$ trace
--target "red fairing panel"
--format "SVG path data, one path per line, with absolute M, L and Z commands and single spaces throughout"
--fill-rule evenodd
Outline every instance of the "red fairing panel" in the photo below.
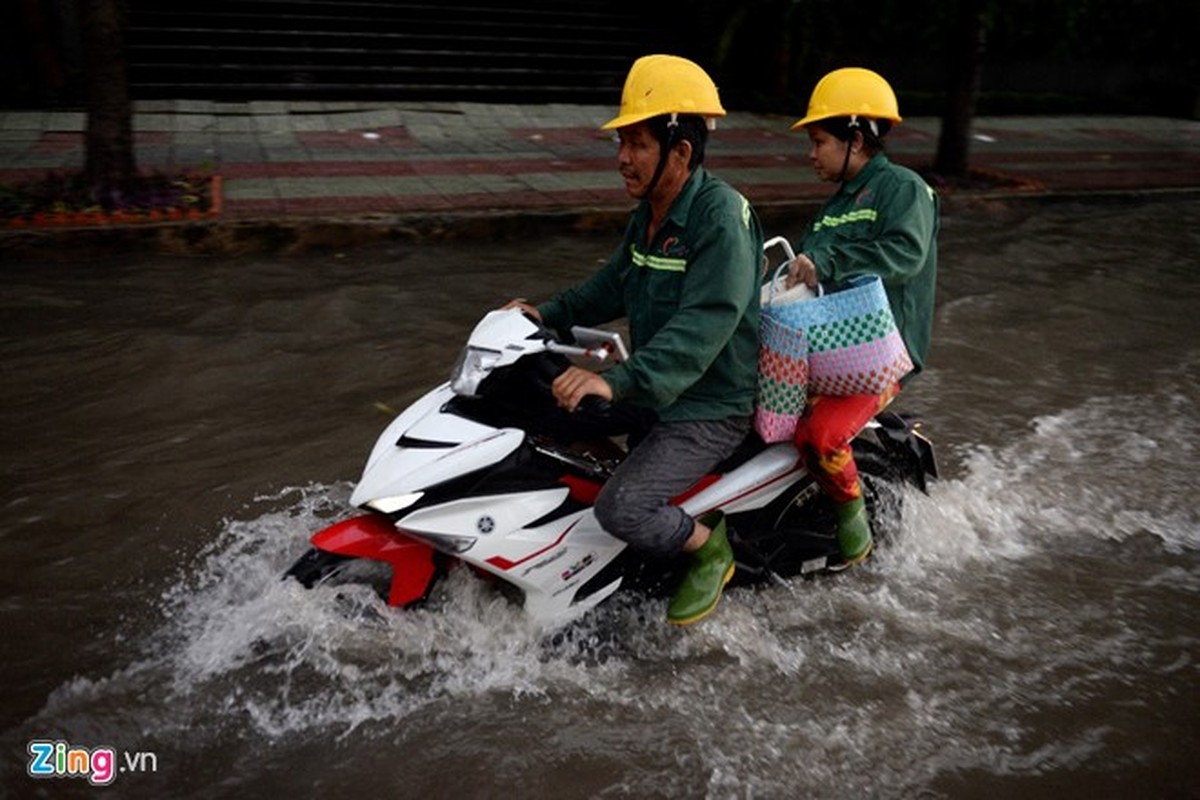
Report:
M 389 606 L 406 606 L 424 597 L 435 575 L 434 552 L 432 547 L 399 531 L 387 517 L 379 514 L 366 514 L 337 523 L 314 534 L 311 539 L 312 545 L 323 551 L 388 563 L 393 569 L 388 601 Z

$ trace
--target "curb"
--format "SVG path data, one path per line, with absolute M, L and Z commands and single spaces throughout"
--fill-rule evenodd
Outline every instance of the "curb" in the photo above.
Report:
M 479 212 L 459 212 L 277 219 L 209 220 L 0 230 L 0 262 L 19 260 L 59 262 L 95 257 L 107 250 L 168 255 L 232 257 L 263 254 L 292 256 L 335 251 L 378 243 L 423 244 L 452 241 L 500 241 L 562 234 L 619 236 L 625 231 L 631 207 Z M 1064 203 L 1113 204 L 1200 196 L 1200 187 L 1182 188 L 1038 192 L 1022 191 L 974 193 L 942 192 L 942 214 Z M 755 205 L 765 229 L 774 230 L 797 225 L 797 217 L 811 216 L 822 205 L 820 200 L 766 201 Z

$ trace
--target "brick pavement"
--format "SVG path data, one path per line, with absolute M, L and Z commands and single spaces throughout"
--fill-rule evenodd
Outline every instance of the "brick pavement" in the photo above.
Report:
M 597 129 L 614 111 L 606 106 L 545 105 L 523 106 L 459 103 L 323 103 L 159 101 L 139 104 L 134 119 L 136 162 L 144 170 L 204 169 L 222 175 L 222 220 L 235 221 L 373 220 L 420 214 L 627 210 L 630 205 L 616 174 L 613 136 Z M 1200 189 L 1200 122 L 1149 117 L 995 117 L 974 121 L 971 165 L 995 181 L 958 194 L 1000 196 Z M 710 142 L 707 165 L 759 205 L 815 203 L 831 189 L 816 180 L 806 160 L 806 137 L 789 131 L 792 116 L 734 113 L 721 121 Z M 52 111 L 0 111 L 0 184 L 32 179 L 52 171 L 78 169 L 84 161 L 83 113 Z M 913 118 L 892 131 L 888 149 L 895 160 L 916 167 L 928 165 L 936 149 L 937 119 Z

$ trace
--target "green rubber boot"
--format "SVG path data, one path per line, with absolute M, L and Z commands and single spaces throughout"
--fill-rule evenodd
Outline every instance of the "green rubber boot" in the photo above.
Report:
M 864 500 L 860 498 L 836 505 L 837 523 L 836 535 L 843 559 L 842 568 L 850 567 L 865 560 L 871 552 L 873 539 Z
M 715 610 L 724 587 L 735 573 L 734 557 L 726 534 L 726 522 L 722 512 L 714 512 L 698 519 L 700 523 L 711 529 L 711 535 L 701 547 L 690 554 L 691 563 L 668 606 L 668 621 L 675 625 L 689 625 L 702 619 Z

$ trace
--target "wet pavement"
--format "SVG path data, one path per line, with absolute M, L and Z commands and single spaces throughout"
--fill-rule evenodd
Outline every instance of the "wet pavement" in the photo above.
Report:
M 295 246 L 302 243 L 298 231 L 335 231 L 376 229 L 393 238 L 407 231 L 469 230 L 470 222 L 548 215 L 576 230 L 622 220 L 631 205 L 616 174 L 614 138 L 597 128 L 613 114 L 614 107 L 554 104 L 525 106 L 461 103 L 346 103 L 222 102 L 176 100 L 138 103 L 134 118 L 135 160 L 144 171 L 202 170 L 221 176 L 221 213 L 205 223 L 174 224 L 166 230 L 190 229 L 189 242 L 214 248 L 222 224 L 244 231 L 267 225 L 291 231 L 283 238 Z M 975 188 L 944 190 L 947 201 L 1200 191 L 1200 121 L 1150 117 L 978 117 L 972 129 L 971 165 L 983 180 Z M 732 112 L 710 139 L 707 165 L 765 211 L 817 204 L 831 189 L 817 180 L 806 158 L 806 137 L 789 129 L 793 116 Z M 0 111 L 0 184 L 36 179 L 52 171 L 78 169 L 84 162 L 84 112 Z M 893 159 L 918 169 L 929 164 L 936 153 L 939 119 L 909 118 L 888 137 Z M 41 240 L 42 232 L 0 231 L 0 252 Z M 165 240 L 161 226 L 149 227 Z

